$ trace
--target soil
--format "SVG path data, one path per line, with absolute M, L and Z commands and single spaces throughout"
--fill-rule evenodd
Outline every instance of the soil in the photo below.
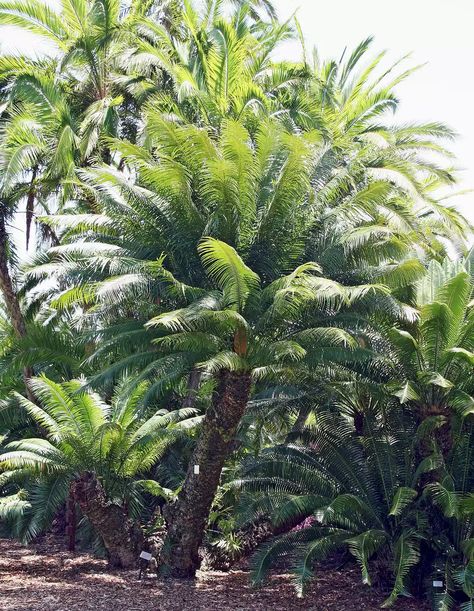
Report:
M 342 568 L 322 568 L 309 587 L 305 599 L 296 598 L 290 575 L 280 572 L 274 573 L 264 587 L 257 589 L 251 587 L 245 563 L 227 573 L 211 571 L 200 573 L 196 581 L 159 581 L 151 575 L 139 581 L 137 571 L 110 571 L 105 561 L 97 559 L 88 554 L 67 552 L 61 539 L 49 537 L 27 547 L 10 540 L 0 539 L 0 610 L 5 611 L 80 611 L 88 610 L 103 611 L 190 611 L 201 610 L 212 611 L 297 610 L 301 609 L 319 611 L 370 611 L 380 609 L 385 593 L 362 585 L 359 571 L 355 565 Z M 396 610 L 421 611 L 428 609 L 420 601 L 402 599 L 392 608 Z

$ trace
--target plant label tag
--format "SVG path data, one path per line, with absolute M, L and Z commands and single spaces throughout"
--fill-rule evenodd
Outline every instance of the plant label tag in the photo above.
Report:
M 444 587 L 443 586 L 443 581 L 438 580 L 434 580 L 432 583 L 433 587 L 440 588 Z
M 147 560 L 145 561 L 150 561 L 152 558 L 152 554 L 148 552 L 144 551 L 143 550 L 140 554 L 140 559 Z
M 200 466 L 197 464 L 195 464 L 194 467 L 194 473 L 195 475 L 199 475 L 200 470 Z

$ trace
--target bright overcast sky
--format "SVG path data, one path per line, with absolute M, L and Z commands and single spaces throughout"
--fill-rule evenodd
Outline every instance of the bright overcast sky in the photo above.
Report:
M 376 0 L 334 0 L 328 3 L 317 0 L 273 0 L 281 18 L 287 18 L 296 11 L 306 38 L 308 50 L 316 44 L 322 57 L 339 57 L 345 46 L 351 48 L 367 36 L 374 35 L 373 51 L 388 49 L 390 58 L 394 59 L 413 51 L 412 64 L 428 63 L 397 88 L 402 102 L 398 116 L 400 121 L 444 121 L 460 135 L 453 148 L 458 158 L 458 165 L 464 169 L 462 188 L 474 188 L 474 79 L 472 67 L 474 63 L 474 0 L 398 0 L 394 4 Z M 20 35 L 12 28 L 0 28 L 0 45 L 4 51 L 17 50 L 38 52 L 42 48 L 29 36 Z M 463 212 L 474 222 L 474 193 L 462 197 L 458 202 Z M 288 58 L 299 58 L 299 43 L 286 43 L 281 55 Z

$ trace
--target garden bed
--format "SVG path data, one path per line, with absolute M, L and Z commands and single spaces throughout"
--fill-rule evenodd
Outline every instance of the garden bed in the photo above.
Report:
M 221 610 L 287 610 L 301 609 L 323 611 L 329 610 L 368 611 L 379 609 L 384 597 L 383 592 L 362 586 L 357 567 L 320 570 L 318 579 L 311 584 L 304 600 L 296 599 L 290 576 L 284 573 L 274 574 L 264 588 L 255 589 L 250 586 L 245 564 L 229 572 L 202 572 L 196 581 L 157 581 L 153 576 L 139 582 L 135 571 L 109 571 L 106 563 L 87 554 L 71 554 L 66 551 L 61 540 L 49 538 L 45 541 L 26 547 L 9 540 L 0 540 L 0 609 L 9 611 L 84 610 L 116 611 L 167 610 L 171 611 L 198 610 L 214 611 Z M 425 608 L 417 601 L 403 599 L 393 608 L 414 611 L 421 611 Z

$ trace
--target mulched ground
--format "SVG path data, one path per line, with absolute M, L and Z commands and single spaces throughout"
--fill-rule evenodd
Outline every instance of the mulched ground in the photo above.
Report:
M 300 609 L 320 611 L 376 611 L 385 597 L 382 592 L 362 586 L 357 568 L 347 567 L 340 571 L 335 569 L 318 571 L 318 578 L 309 586 L 307 596 L 302 600 L 296 598 L 288 575 L 282 573 L 273 575 L 266 586 L 257 590 L 249 585 L 248 572 L 245 567 L 225 573 L 219 572 L 202 572 L 195 582 L 166 581 L 162 583 L 151 577 L 139 582 L 136 572 L 124 571 L 119 572 L 109 571 L 105 562 L 86 554 L 69 554 L 58 539 L 51 539 L 26 547 L 9 540 L 0 540 L 0 609 L 11 611 L 82 611 L 91 609 L 98 611 L 191 611 L 296 610 Z M 403 599 L 393 609 L 411 611 L 423 611 L 427 608 L 418 601 Z

